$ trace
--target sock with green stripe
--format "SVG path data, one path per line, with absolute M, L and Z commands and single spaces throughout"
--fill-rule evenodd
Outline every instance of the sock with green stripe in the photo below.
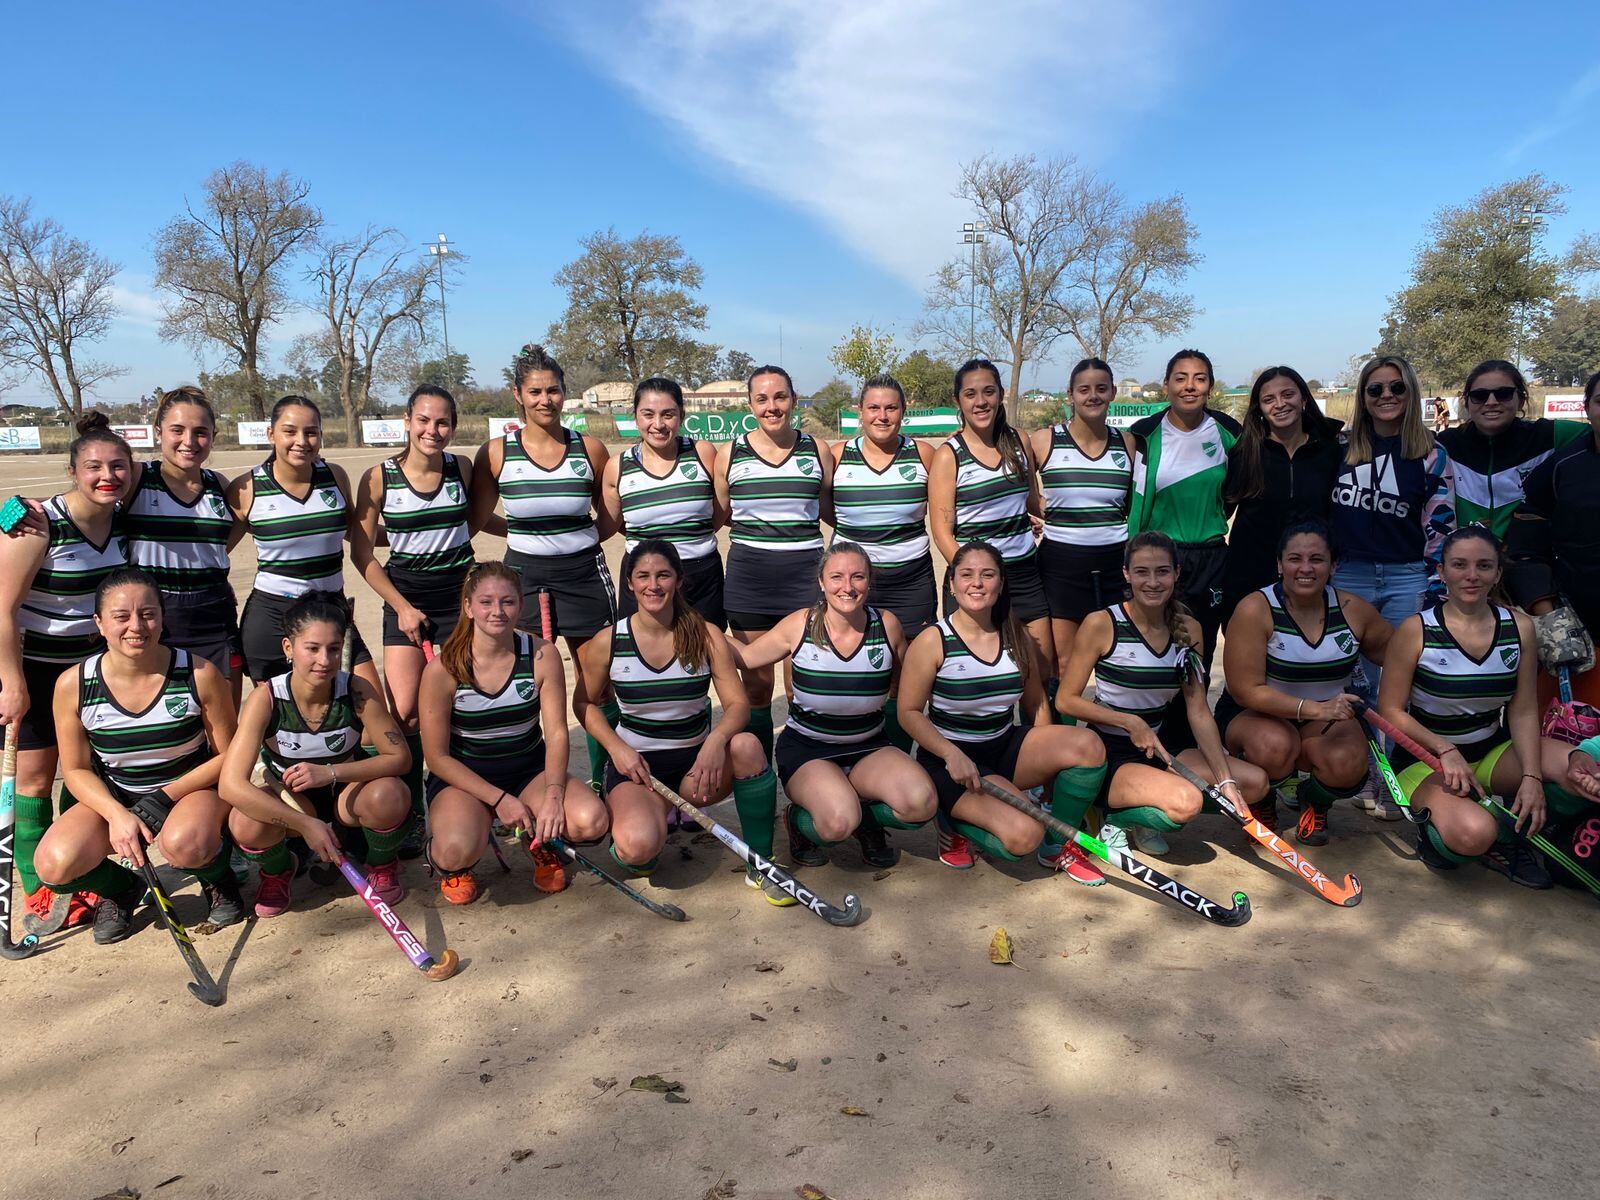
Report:
M 257 866 L 259 872 L 264 875 L 279 875 L 291 868 L 292 861 L 286 838 L 271 846 L 258 850 L 239 844 L 239 851 L 245 858 Z
M 1542 786 L 1549 811 L 1553 814 L 1564 817 L 1584 816 L 1592 803 L 1550 782 L 1543 782 Z
M 389 864 L 397 859 L 399 848 L 405 840 L 413 818 L 409 815 L 392 829 L 382 830 L 362 828 L 367 848 L 365 858 L 366 865 L 371 866 Z
M 425 816 L 424 775 L 425 764 L 420 733 L 405 733 L 405 742 L 411 755 L 411 765 L 405 777 L 405 782 L 410 793 L 411 809 L 413 815 L 419 818 Z
M 188 871 L 203 883 L 215 884 L 232 877 L 230 861 L 231 846 L 226 836 L 217 855 L 208 862 L 196 868 L 189 868 Z
M 1059 771 L 1051 785 L 1050 811 L 1054 817 L 1077 829 L 1085 828 L 1086 814 L 1098 796 L 1105 778 L 1106 767 L 1104 763 L 1092 767 L 1076 766 Z M 1058 854 L 1060 845 L 1054 832 L 1047 828 L 1040 848 L 1048 855 Z
M 958 819 L 952 819 L 952 824 L 956 832 L 965 837 L 980 849 L 986 855 L 1008 861 L 1019 861 L 1020 857 L 1007 850 L 999 838 L 988 830 Z
M 145 887 L 143 880 L 128 869 L 107 859 L 83 875 L 62 885 L 47 885 L 52 893 L 64 895 L 80 892 L 91 892 L 104 897 L 121 897 L 136 889 Z
M 791 818 L 802 834 L 816 844 L 826 846 L 831 846 L 839 844 L 820 837 L 816 829 L 811 815 L 803 806 L 796 804 L 793 807 L 793 814 Z M 863 818 L 867 817 L 864 811 Z
M 1153 806 L 1137 806 L 1129 808 L 1110 810 L 1105 822 L 1122 828 L 1141 827 L 1164 833 L 1176 832 L 1182 829 L 1182 825 L 1174 821 L 1158 808 Z
M 1330 810 L 1337 797 L 1323 784 L 1313 776 L 1309 776 L 1299 784 L 1297 795 L 1302 805 L 1324 814 Z M 1361 787 L 1358 783 L 1356 791 Z
M 753 706 L 745 730 L 756 737 L 762 746 L 764 754 L 768 762 L 772 761 L 774 741 L 774 723 L 769 701 L 768 707 Z
M 1467 863 L 1473 861 L 1475 856 L 1465 855 L 1450 849 L 1444 842 L 1441 836 L 1431 821 L 1423 825 L 1423 832 L 1437 853 L 1449 861 L 1456 863 Z
M 886 802 L 872 801 L 865 805 L 863 811 L 864 819 L 870 817 L 880 827 L 887 830 L 915 830 L 927 822 L 912 823 L 902 820 Z
M 612 861 L 620 868 L 630 876 L 638 878 L 649 876 L 656 868 L 659 862 L 660 854 L 654 856 L 644 864 L 633 864 L 621 859 L 617 852 L 614 840 L 608 842 L 607 849 Z
M 52 821 L 52 806 L 49 797 L 16 795 L 15 800 L 15 864 L 25 892 L 31 894 L 41 886 L 41 882 L 34 870 L 34 856 L 39 844 Z
M 757 776 L 733 780 L 733 796 L 740 825 L 740 836 L 749 847 L 765 859 L 771 859 L 773 855 L 774 829 L 777 805 L 777 779 L 770 765 Z
M 885 701 L 883 708 L 884 732 L 890 744 L 908 754 L 912 752 L 913 742 L 909 735 L 905 733 L 898 720 L 897 701 L 893 696 Z
M 589 782 L 592 789 L 598 794 L 603 794 L 605 769 L 609 761 L 609 756 L 596 739 L 585 731 L 590 768 Z M 603 702 L 600 706 L 602 714 L 614 729 L 617 725 L 621 715 L 619 707 L 614 697 Z

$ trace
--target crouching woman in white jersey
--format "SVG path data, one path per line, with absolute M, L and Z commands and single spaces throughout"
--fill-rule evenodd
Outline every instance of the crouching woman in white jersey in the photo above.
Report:
M 411 757 L 378 688 L 361 676 L 339 669 L 349 618 L 348 603 L 336 593 L 311 592 L 293 602 L 282 617 L 282 650 L 290 669 L 257 686 L 244 701 L 238 730 L 222 763 L 221 794 L 233 807 L 229 825 L 240 850 L 261 872 L 254 912 L 261 917 L 275 917 L 288 909 L 297 864 L 286 844 L 287 833 L 297 833 L 324 862 L 334 863 L 348 850 L 364 859 L 373 891 L 392 906 L 405 895 L 398 876 L 398 849 L 408 830 L 411 805 L 404 778 Z
M 112 853 L 142 865 L 147 844 L 159 842 L 166 862 L 201 879 L 212 925 L 231 925 L 243 918 L 242 903 L 228 862 L 223 832 L 229 810 L 217 792 L 221 756 L 234 732 L 234 709 L 228 680 L 208 660 L 162 644 L 163 601 L 155 579 L 138 568 L 124 567 L 109 573 L 96 590 L 94 619 L 106 647 L 59 677 L 53 697 L 63 779 L 79 803 L 65 811 L 46 833 L 35 856 L 35 869 L 53 893 L 91 892 L 98 896 L 93 940 L 101 944 L 119 941 L 130 933 L 133 907 L 146 890 L 143 881 L 107 859 Z
M 1181 692 L 1197 748 L 1180 752 L 1183 762 L 1221 788 L 1237 806 L 1260 804 L 1269 786 L 1265 771 L 1227 755 L 1206 702 L 1206 683 L 1198 661 L 1202 627 L 1178 601 L 1179 572 L 1176 546 L 1167 535 L 1149 530 L 1128 542 L 1124 575 L 1130 590 L 1130 600 L 1089 615 L 1080 627 L 1057 699 L 1058 711 L 1094 728 L 1104 741 L 1106 756 L 1104 798 L 1109 810 L 1100 838 L 1126 850 L 1125 828 L 1141 831 L 1140 848 L 1155 855 L 1166 851 L 1163 834 L 1179 830 L 1202 810 L 1202 794 L 1163 765 L 1170 756 L 1160 741 L 1161 718 L 1169 703 Z M 1092 699 L 1082 695 L 1092 672 L 1097 687 Z
M 479 894 L 471 870 L 487 847 L 493 819 L 531 831 L 536 885 L 545 892 L 560 892 L 567 883 L 561 860 L 543 842 L 555 837 L 580 844 L 598 841 L 608 826 L 604 806 L 588 787 L 567 773 L 568 744 L 565 675 L 555 646 L 517 628 L 523 605 L 522 576 L 505 564 L 487 561 L 471 568 L 462 587 L 459 615 L 437 658 L 424 669 L 419 699 L 422 742 L 429 770 L 429 862 L 440 875 L 442 895 L 452 904 L 470 904 Z
M 612 858 L 629 873 L 641 877 L 653 871 L 666 840 L 668 803 L 649 786 L 654 777 L 701 808 L 733 794 L 744 841 L 763 858 L 771 859 L 777 783 L 758 740 L 745 730 L 750 710 L 725 636 L 694 609 L 684 590 L 684 569 L 676 547 L 663 539 L 641 541 L 623 560 L 624 585 L 632 591 L 637 610 L 588 642 L 573 703 L 580 723 L 609 755 L 603 794 L 612 812 Z M 746 880 L 776 906 L 793 905 L 795 899 L 750 871 Z M 613 725 L 588 689 L 610 686 L 620 713 Z M 712 724 L 711 687 L 724 708 L 720 720 Z
M 1052 813 L 1083 810 L 1094 801 L 1104 774 L 1104 748 L 1089 730 L 1054 724 L 1039 669 L 1041 657 L 1010 603 L 1008 580 L 1001 552 L 986 542 L 968 542 L 954 554 L 949 569 L 955 611 L 918 636 L 909 651 L 898 689 L 899 723 L 918 745 L 918 758 L 934 782 L 938 803 L 940 861 L 959 870 L 973 867 L 972 842 L 993 856 L 1014 861 L 1040 847 L 1044 827 L 1023 813 L 981 790 L 985 780 L 1012 791 L 1050 785 Z M 1041 850 L 1041 861 L 1090 887 L 1105 882 L 1099 871 L 1072 845 Z M 1019 701 L 1028 724 L 1015 724 L 1014 716 Z
M 818 561 L 819 602 L 791 614 L 750 644 L 733 648 L 741 669 L 764 667 L 793 656 L 793 692 L 786 725 L 775 746 L 777 772 L 791 803 L 785 815 L 791 856 L 796 865 L 817 866 L 827 863 L 825 847 L 855 835 L 869 866 L 892 867 L 899 856 L 887 843 L 884 828 L 914 829 L 935 815 L 935 794 L 929 776 L 907 753 L 891 745 L 885 730 L 885 714 L 906 647 L 899 620 L 893 613 L 868 606 L 873 571 L 866 550 L 854 543 L 836 540 Z

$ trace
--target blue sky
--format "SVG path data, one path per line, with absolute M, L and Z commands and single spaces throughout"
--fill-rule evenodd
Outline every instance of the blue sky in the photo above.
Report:
M 1203 313 L 1180 341 L 1209 349 L 1227 383 L 1278 360 L 1325 379 L 1371 342 L 1434 209 L 1535 169 L 1570 186 L 1569 209 L 1544 235 L 1553 249 L 1600 225 L 1600 69 L 1585 57 L 1600 31 L 1596 8 L 1580 0 L 1512 5 L 1184 3 L 1174 0 L 863 3 L 846 0 L 651 0 L 623 3 L 301 3 L 265 6 L 85 3 L 67 21 L 43 4 L 11 10 L 6 135 L 0 154 L 0 191 L 22 195 L 121 263 L 119 321 L 98 355 L 131 369 L 100 392 L 116 401 L 196 375 L 193 355 L 156 337 L 150 238 L 215 167 L 240 157 L 305 177 L 332 226 L 392 225 L 420 245 L 443 231 L 472 257 L 450 297 L 450 335 L 485 381 L 562 308 L 550 278 L 594 228 L 675 233 L 705 268 L 710 339 L 766 359 L 783 355 L 804 390 L 827 381 L 827 351 L 856 321 L 888 327 L 906 340 L 931 274 L 956 248 L 963 209 L 950 195 L 959 162 L 982 152 L 1073 153 L 1140 200 L 1179 191 L 1189 204 L 1205 259 L 1189 283 Z M 1161 341 L 1132 352 L 1118 373 L 1150 379 L 1176 345 Z M 1028 380 L 1058 387 L 1076 353 L 1067 347 Z M 313 318 L 293 314 L 268 342 L 280 354 Z M 43 398 L 27 380 L 7 400 Z

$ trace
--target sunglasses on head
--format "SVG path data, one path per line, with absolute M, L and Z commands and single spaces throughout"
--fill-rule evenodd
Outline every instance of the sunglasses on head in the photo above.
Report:
M 1406 383 L 1402 381 L 1394 381 L 1387 384 L 1376 382 L 1368 384 L 1365 389 L 1366 396 L 1374 399 L 1381 398 L 1387 389 L 1388 394 L 1393 397 L 1400 397 L 1406 395 L 1408 390 Z
M 1467 393 L 1467 399 L 1472 403 L 1481 404 L 1485 403 L 1492 397 L 1497 401 L 1503 403 L 1508 402 L 1517 396 L 1517 388 L 1508 385 L 1491 388 L 1484 387 L 1472 388 Z

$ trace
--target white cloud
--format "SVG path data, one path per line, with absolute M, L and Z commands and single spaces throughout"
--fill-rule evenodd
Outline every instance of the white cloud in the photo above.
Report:
M 153 280 L 147 277 L 123 273 L 120 277 L 122 281 L 113 285 L 111 291 L 113 302 L 117 310 L 116 323 L 144 330 L 154 330 L 158 328 L 163 316 L 162 303 L 153 290 Z
M 1526 131 L 1504 154 L 1506 162 L 1514 162 L 1535 147 L 1564 133 L 1583 116 L 1590 99 L 1600 92 L 1600 65 L 1592 67 L 1569 85 L 1558 99 L 1547 108 L 1547 119 Z
M 1169 0 L 1002 0 L 978 6 L 956 0 L 645 0 L 631 5 L 608 3 L 567 18 L 571 38 L 598 69 L 629 89 L 639 104 L 684 132 L 700 149 L 748 182 L 817 217 L 855 249 L 920 291 L 937 265 L 954 252 L 955 232 L 969 216 L 951 196 L 960 163 L 984 152 L 1076 153 L 1087 161 L 1113 142 L 1130 115 L 1152 105 L 1166 76 L 1169 47 L 1186 36 L 1179 7 Z M 1199 47 L 1182 57 L 1182 70 L 1202 69 Z

